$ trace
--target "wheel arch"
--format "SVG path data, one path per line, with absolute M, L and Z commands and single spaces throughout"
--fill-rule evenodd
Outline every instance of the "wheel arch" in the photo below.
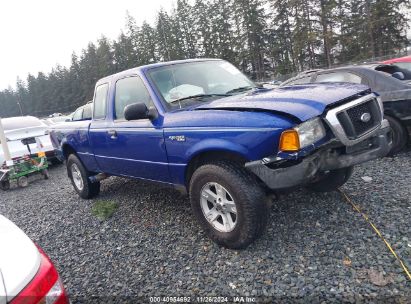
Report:
M 75 150 L 70 144 L 66 143 L 65 142 L 62 146 L 62 150 L 61 148 L 62 154 L 65 160 L 67 160 L 70 155 L 73 154 L 77 155 L 76 151 Z
M 246 155 L 236 150 L 230 150 L 219 148 L 211 148 L 205 150 L 199 151 L 192 156 L 188 162 L 185 172 L 185 184 L 187 188 L 190 182 L 192 176 L 196 169 L 205 164 L 224 160 L 234 162 L 243 165 L 249 160 Z

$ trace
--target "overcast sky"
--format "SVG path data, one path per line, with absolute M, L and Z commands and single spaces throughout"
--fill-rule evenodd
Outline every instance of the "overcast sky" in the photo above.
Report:
M 5 89 L 11 84 L 14 88 L 17 76 L 25 81 L 29 72 L 35 75 L 40 71 L 48 73 L 58 63 L 65 66 L 69 66 L 73 50 L 79 53 L 91 41 L 95 41 L 103 34 L 112 39 L 116 39 L 125 24 L 126 9 L 136 18 L 138 24 L 141 24 L 144 19 L 153 24 L 157 11 L 162 7 L 169 11 L 174 0 L 120 0 L 112 1 L 102 0 L 98 1 L 80 0 L 61 1 L 55 0 L 21 0 L 17 1 L 7 0 L 0 2 L 0 9 L 1 13 L 0 22 L 0 90 Z
M 67 67 L 70 63 L 71 55 L 73 51 L 78 53 L 87 46 L 89 41 L 95 41 L 103 34 L 111 39 L 116 39 L 125 24 L 126 9 L 137 19 L 137 24 L 141 24 L 143 20 L 153 23 L 157 11 L 162 7 L 169 12 L 175 0 L 118 0 L 114 1 L 102 0 L 98 1 L 84 0 L 72 0 L 68 1 L 56 0 L 5 0 L 0 2 L 0 86 L 0 90 L 6 89 L 9 84 L 14 87 L 18 76 L 25 81 L 29 72 L 35 75 L 40 71 L 49 73 L 56 63 Z

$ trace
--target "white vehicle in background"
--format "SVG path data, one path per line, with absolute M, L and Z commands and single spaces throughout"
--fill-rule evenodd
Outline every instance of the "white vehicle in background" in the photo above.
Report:
M 51 127 L 56 124 L 67 122 L 76 121 L 91 120 L 92 118 L 92 101 L 89 101 L 88 103 L 82 106 L 78 107 L 75 111 L 68 115 L 52 116 L 57 114 L 61 114 L 62 113 L 58 113 L 48 116 L 50 117 L 42 120 L 42 121 L 46 124 Z
M 69 301 L 64 288 L 57 271 L 53 264 L 45 253 L 31 241 L 27 235 L 13 223 L 0 214 L 0 242 L 1 246 L 0 255 L 0 304 L 38 304 L 42 303 L 47 304 L 67 304 Z
M 50 115 L 49 114 L 49 118 L 51 118 L 63 116 L 63 114 L 61 113 L 54 113 Z
M 282 82 L 278 80 L 272 80 L 270 81 L 260 82 L 259 85 L 267 89 L 274 89 L 279 87 Z
M 28 155 L 37 154 L 41 150 L 46 153 L 47 158 L 51 160 L 55 159 L 55 153 L 51 141 L 47 125 L 37 118 L 30 116 L 6 118 L 1 120 L 4 128 L 7 142 L 10 152 L 12 158 L 22 157 Z M 3 151 L 0 145 L 0 167 L 5 162 Z M 37 140 L 40 144 L 40 148 L 38 147 Z

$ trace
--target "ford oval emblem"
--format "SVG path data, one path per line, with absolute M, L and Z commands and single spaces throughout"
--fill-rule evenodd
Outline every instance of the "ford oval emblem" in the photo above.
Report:
M 366 123 L 370 121 L 371 119 L 371 114 L 367 112 L 365 113 L 363 113 L 360 118 L 362 122 Z

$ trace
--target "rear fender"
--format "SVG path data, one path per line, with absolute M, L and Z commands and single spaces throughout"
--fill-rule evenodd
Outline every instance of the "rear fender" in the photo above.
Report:
M 87 171 L 92 172 L 99 173 L 101 172 L 95 159 L 94 155 L 89 153 L 84 153 L 76 151 L 74 147 L 65 141 L 62 146 L 61 151 L 59 154 L 62 155 L 57 157 L 63 157 L 63 160 L 67 160 L 69 156 L 69 155 L 74 154 L 78 157 L 83 164 Z

